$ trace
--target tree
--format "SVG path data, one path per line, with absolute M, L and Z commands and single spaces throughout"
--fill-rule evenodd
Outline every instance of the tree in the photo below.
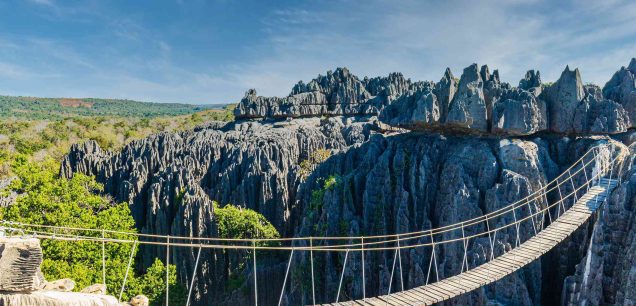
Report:
M 136 240 L 134 224 L 129 207 L 126 203 L 114 204 L 97 193 L 104 189 L 94 178 L 81 174 L 76 174 L 70 179 L 61 178 L 57 175 L 58 163 L 50 159 L 37 163 L 31 162 L 24 156 L 17 156 L 13 162 L 12 169 L 17 178 L 11 184 L 10 188 L 20 194 L 15 203 L 8 207 L 0 208 L 0 217 L 5 220 L 31 224 L 109 230 L 127 232 L 122 234 L 108 234 L 107 238 Z M 42 271 L 47 279 L 71 278 L 75 281 L 77 290 L 96 283 L 102 283 L 102 243 L 93 241 L 62 241 L 43 239 L 41 243 L 44 255 Z M 138 275 L 133 267 L 128 277 L 127 288 L 123 296 L 124 301 L 137 294 L 146 294 L 155 305 L 165 290 L 165 266 L 158 259 L 144 274 Z M 117 295 L 122 285 L 132 247 L 132 243 L 105 243 L 106 286 L 109 293 Z M 170 282 L 175 306 L 185 297 L 183 287 L 176 284 L 176 277 L 170 277 Z M 59 230 L 53 234 L 60 235 L 70 234 L 93 237 L 101 237 L 101 231 L 81 231 Z M 170 265 L 171 275 L 175 275 L 175 267 Z

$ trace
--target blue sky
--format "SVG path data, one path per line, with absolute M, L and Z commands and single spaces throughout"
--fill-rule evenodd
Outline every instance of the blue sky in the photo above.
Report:
M 95 1 L 24 0 L 20 1 L 0 1 L 0 94 L 57 97 L 89 97 L 126 98 L 148 101 L 198 103 L 228 103 L 238 101 L 247 89 L 255 87 L 260 95 L 287 95 L 297 80 L 307 80 L 340 66 L 345 66 L 358 76 L 376 76 L 398 71 L 415 80 L 438 80 L 449 66 L 457 76 L 463 67 L 475 62 L 499 69 L 502 79 L 516 85 L 527 69 L 540 69 L 544 81 L 554 81 L 566 65 L 580 68 L 584 82 L 605 83 L 615 71 L 636 56 L 636 2 L 614 0 L 544 1 L 540 0 L 482 1 L 347 1 L 250 1 L 228 0 L 209 1 L 185 0 L 161 1 Z

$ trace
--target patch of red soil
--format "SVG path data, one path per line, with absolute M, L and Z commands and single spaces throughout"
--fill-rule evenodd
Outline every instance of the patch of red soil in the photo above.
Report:
M 59 101 L 60 105 L 66 107 L 74 107 L 74 108 L 78 107 L 82 107 L 91 108 L 94 104 L 90 102 L 87 102 L 81 99 L 69 98 L 60 98 Z

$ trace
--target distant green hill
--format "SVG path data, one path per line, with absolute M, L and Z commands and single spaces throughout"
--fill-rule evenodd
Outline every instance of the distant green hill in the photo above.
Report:
M 69 117 L 84 116 L 132 117 L 141 118 L 151 118 L 169 116 L 174 116 L 190 114 L 209 109 L 219 109 L 226 105 L 219 104 L 217 105 L 198 105 L 171 103 L 142 102 L 129 100 L 87 98 L 44 98 L 13 96 L 0 96 L 0 119 L 14 118 L 19 119 L 39 120 L 44 119 L 60 119 Z

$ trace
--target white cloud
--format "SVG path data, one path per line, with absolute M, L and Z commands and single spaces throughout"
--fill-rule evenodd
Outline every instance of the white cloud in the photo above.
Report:
M 51 0 L 29 0 L 29 2 L 31 2 L 35 4 L 42 5 L 50 6 L 54 6 L 54 2 Z
M 0 37 L 1 50 L 0 77 L 24 88 L 36 87 L 43 95 L 64 96 L 95 96 L 173 102 L 221 103 L 238 101 L 248 88 L 256 88 L 259 94 L 285 96 L 298 80 L 307 80 L 340 66 L 346 66 L 359 76 L 377 76 L 399 71 L 416 80 L 439 80 L 448 65 L 458 77 L 464 67 L 476 62 L 499 70 L 503 79 L 515 85 L 528 69 L 539 69 L 545 81 L 556 80 L 566 64 L 580 68 L 585 81 L 603 85 L 619 67 L 628 63 L 630 58 L 636 56 L 636 3 L 622 0 L 600 1 L 587 0 L 550 2 L 546 0 L 484 1 L 453 0 L 445 1 L 389 1 L 375 0 L 363 2 L 336 1 L 314 7 L 292 5 L 262 13 L 261 29 L 253 29 L 258 37 L 245 37 L 239 58 L 206 56 L 213 50 L 190 53 L 188 42 L 180 33 L 180 41 L 176 42 L 144 22 L 144 18 L 132 14 L 114 17 L 104 10 L 94 8 L 95 2 L 79 7 L 68 8 L 49 0 L 32 0 L 56 6 L 50 18 L 82 17 L 85 22 L 102 22 L 108 32 L 99 45 L 88 46 L 54 37 Z M 227 47 L 221 42 L 216 45 L 202 47 L 211 49 Z M 30 61 L 18 66 L 20 54 Z M 184 34 L 192 29 L 171 29 Z
M 253 60 L 234 72 L 234 77 L 247 87 L 255 87 L 261 95 L 285 95 L 296 81 L 313 77 L 337 66 L 346 66 L 360 76 L 385 75 L 393 71 L 399 71 L 414 79 L 438 80 L 448 65 L 458 76 L 464 67 L 472 63 L 487 64 L 493 69 L 499 69 L 503 79 L 515 85 L 528 69 L 540 69 L 546 81 L 557 79 L 566 64 L 579 65 L 587 81 L 603 84 L 612 73 L 634 56 L 632 44 L 622 45 L 616 40 L 634 40 L 636 33 L 635 4 L 622 1 L 603 2 L 591 1 L 588 5 L 577 2 L 568 3 L 562 8 L 553 8 L 553 2 L 532 0 L 503 3 L 496 1 L 398 2 L 371 1 L 364 4 L 341 2 L 346 7 L 330 8 L 311 13 L 317 18 L 308 20 L 305 11 L 291 11 L 277 12 L 263 19 L 271 46 L 262 46 L 274 51 L 272 55 L 265 57 L 255 54 Z

